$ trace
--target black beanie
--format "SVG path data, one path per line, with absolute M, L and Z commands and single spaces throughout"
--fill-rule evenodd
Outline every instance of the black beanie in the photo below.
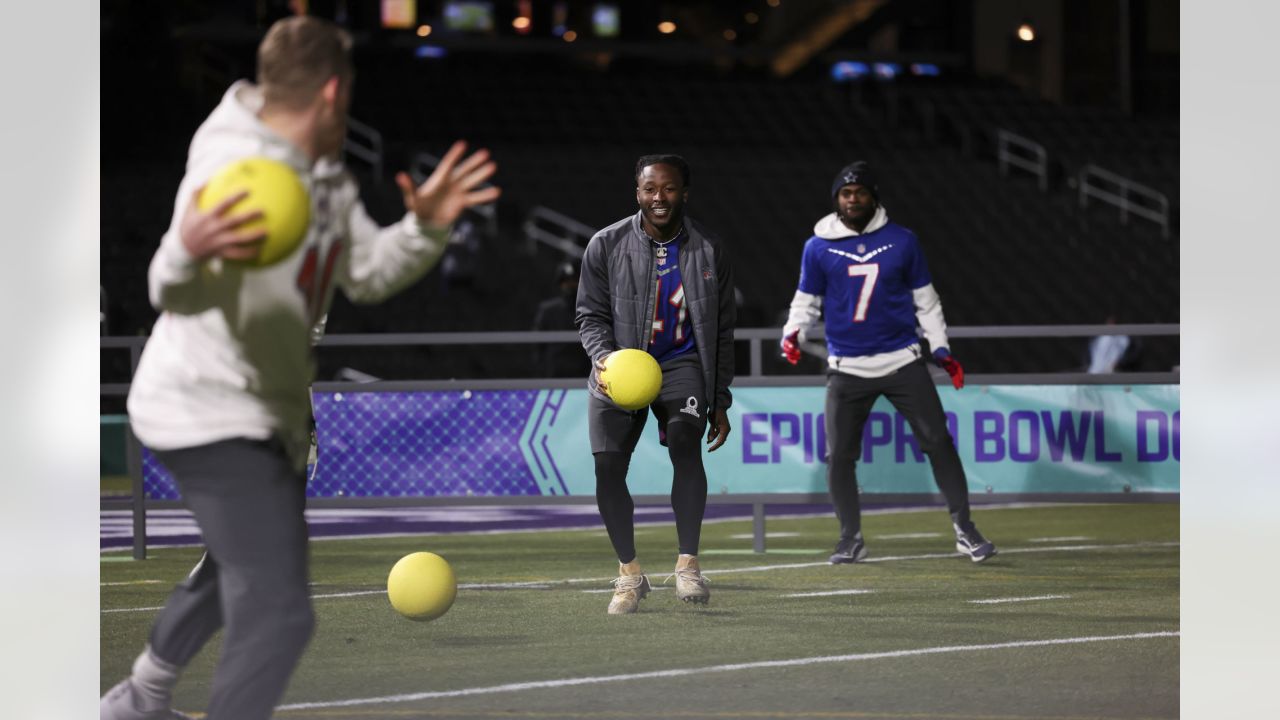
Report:
M 879 201 L 879 192 L 876 175 L 866 161 L 856 161 L 841 169 L 834 180 L 831 189 L 831 195 L 833 202 L 837 197 L 840 189 L 845 185 L 858 184 L 868 188 L 875 199 Z

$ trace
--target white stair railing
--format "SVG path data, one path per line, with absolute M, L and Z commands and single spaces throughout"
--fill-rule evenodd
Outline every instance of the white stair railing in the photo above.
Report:
M 531 253 L 538 242 L 559 250 L 572 260 L 580 260 L 587 243 L 597 230 L 583 223 L 544 206 L 534 206 L 526 217 L 522 227 L 528 245 L 528 249 Z
M 383 161 L 383 142 L 381 133 L 372 127 L 348 116 L 347 120 L 348 130 L 344 145 L 344 153 L 349 158 L 354 158 L 364 162 L 372 169 L 374 177 L 374 183 L 379 185 L 382 181 Z
M 1007 177 L 1009 165 L 1037 176 L 1039 188 L 1043 192 L 1048 191 L 1048 170 L 1047 153 L 1041 144 L 1024 137 L 1003 129 L 997 129 L 997 156 L 1000 174 Z
M 1170 212 L 1168 197 L 1163 193 L 1093 164 L 1088 164 L 1081 168 L 1077 176 L 1079 204 L 1082 209 L 1087 207 L 1090 198 L 1098 199 L 1119 208 L 1121 225 L 1127 225 L 1129 214 L 1153 222 L 1161 227 L 1163 237 L 1168 238 L 1170 234 Z

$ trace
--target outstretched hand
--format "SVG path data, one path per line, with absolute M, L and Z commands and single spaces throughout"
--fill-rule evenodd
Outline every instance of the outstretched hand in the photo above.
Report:
M 415 187 L 409 175 L 404 172 L 397 173 L 396 182 L 402 193 L 406 210 L 413 213 L 422 224 L 440 227 L 453 223 L 465 209 L 495 201 L 502 194 L 499 187 L 476 189 L 496 172 L 496 164 L 490 160 L 489 150 L 482 149 L 461 160 L 467 143 L 460 140 L 453 144 L 432 173 L 421 185 Z

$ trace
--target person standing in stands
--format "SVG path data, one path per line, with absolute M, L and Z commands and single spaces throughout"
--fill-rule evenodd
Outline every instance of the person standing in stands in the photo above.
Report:
M 576 300 L 579 278 L 579 268 L 576 262 L 565 261 L 558 266 L 556 273 L 556 294 L 542 301 L 536 309 L 532 329 L 538 331 L 575 330 Z M 533 355 L 535 372 L 541 377 L 568 377 L 579 376 L 590 369 L 590 362 L 579 346 L 571 343 L 549 342 L 535 344 Z
M 691 173 L 687 162 L 677 155 L 645 155 L 635 165 L 637 213 L 597 232 L 590 240 L 584 254 L 577 298 L 576 319 L 583 347 L 595 366 L 589 380 L 588 421 L 596 478 L 598 508 L 620 564 L 608 614 L 633 614 L 651 587 L 637 559 L 634 538 L 634 506 L 626 481 L 630 460 L 650 410 L 657 419 L 660 443 L 667 447 L 673 468 L 671 502 L 675 517 L 679 551 L 675 568 L 676 596 L 684 602 L 706 603 L 711 596 L 697 558 L 708 485 L 699 442 L 709 419 L 706 441 L 713 452 L 724 444 L 731 429 L 727 412 L 732 400 L 729 388 L 734 376 L 733 340 L 736 311 L 732 269 L 724 242 L 684 213 Z M 648 409 L 626 411 L 611 403 L 596 377 L 606 355 L 623 348 L 644 349 L 656 358 L 663 372 L 661 392 Z
M 803 249 L 800 278 L 783 331 L 782 354 L 793 365 L 801 360 L 800 336 L 825 316 L 828 370 L 825 416 L 828 457 L 827 479 L 834 510 L 840 526 L 840 537 L 829 560 L 832 564 L 860 562 L 868 555 L 861 531 L 856 462 L 862 450 L 863 431 L 874 401 L 883 394 L 907 420 L 922 450 L 927 454 L 937 485 L 945 497 L 955 533 L 957 550 L 979 563 L 996 554 L 996 547 L 981 535 L 971 519 L 967 481 L 938 394 L 927 370 L 917 332 L 919 326 L 932 349 L 932 360 L 947 372 L 956 390 L 964 386 L 964 368 L 950 355 L 942 306 L 915 234 L 888 219 L 872 167 L 857 161 L 839 171 L 829 191 L 835 210 L 818 221 Z
M 406 172 L 396 176 L 406 211 L 401 221 L 382 229 L 368 216 L 340 159 L 354 77 L 349 33 L 314 17 L 292 17 L 273 24 L 258 48 L 258 83 L 236 82 L 193 136 L 170 227 L 149 267 L 150 299 L 161 313 L 142 355 L 127 402 L 132 429 L 171 472 L 208 548 L 198 564 L 170 595 L 128 677 L 106 692 L 99 705 L 102 720 L 181 717 L 170 709 L 172 692 L 181 671 L 218 629 L 224 632 L 206 713 L 208 720 L 258 720 L 270 717 L 312 633 L 314 619 L 308 588 L 308 539 L 304 513 L 311 382 L 315 370 L 310 335 L 329 306 L 336 285 L 354 302 L 376 302 L 410 285 L 435 264 L 444 250 L 450 226 L 466 208 L 496 200 L 498 188 L 478 189 L 496 170 L 485 149 L 464 158 L 465 144 L 456 142 L 424 184 L 415 187 Z M 243 193 L 204 212 L 195 201 L 210 176 L 229 161 L 260 155 L 289 164 L 310 192 L 311 216 L 305 239 L 293 253 L 270 267 L 248 268 L 232 261 L 256 258 L 264 235 L 240 227 L 257 215 L 231 210 Z

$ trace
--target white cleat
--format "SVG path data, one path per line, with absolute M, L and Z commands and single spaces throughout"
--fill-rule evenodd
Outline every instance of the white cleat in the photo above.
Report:
M 704 605 L 708 603 L 710 594 L 707 580 L 701 573 L 698 561 L 696 556 L 682 554 L 678 558 L 674 573 L 676 580 L 676 595 L 682 602 L 700 604 Z
M 638 561 L 634 560 L 626 564 L 620 564 L 619 569 L 620 576 L 613 581 L 615 590 L 607 610 L 608 614 L 632 614 L 637 612 L 640 600 L 647 596 L 650 590 L 650 584 L 648 578 L 642 574 Z

